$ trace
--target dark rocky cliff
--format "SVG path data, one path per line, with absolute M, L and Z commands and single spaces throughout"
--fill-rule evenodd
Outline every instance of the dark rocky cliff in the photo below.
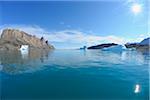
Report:
M 88 47 L 88 49 L 101 49 L 109 47 L 118 45 L 119 44 L 112 43 L 108 43 L 106 44 L 102 44 L 94 46 Z
M 135 49 L 143 52 L 147 52 L 148 51 L 149 53 L 150 49 L 150 38 L 147 38 L 143 40 L 139 43 L 129 43 L 125 44 L 126 48 L 135 48 Z

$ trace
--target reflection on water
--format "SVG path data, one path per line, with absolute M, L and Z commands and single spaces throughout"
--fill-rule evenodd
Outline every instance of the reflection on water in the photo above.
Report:
M 2 71 L 3 67 L 0 62 L 0 71 Z
M 27 72 L 32 72 L 38 70 L 40 70 L 42 67 L 42 62 L 43 64 L 45 60 L 48 60 L 48 54 L 51 52 L 47 51 L 37 50 L 33 49 L 35 50 L 30 49 L 28 53 L 23 53 L 19 51 L 1 51 L 0 54 L 0 63 L 1 61 L 0 65 L 1 71 L 9 74 L 17 74 Z
M 73 51 L 65 50 L 60 50 L 50 51 L 40 50 L 30 49 L 28 53 L 22 53 L 19 51 L 12 51 L 14 52 L 6 51 L 0 52 L 0 70 L 5 73 L 12 74 L 17 74 L 21 73 L 32 72 L 46 68 L 45 67 L 45 65 L 54 65 L 59 66 L 56 68 L 69 68 L 67 67 L 77 68 L 95 67 L 105 67 L 107 66 L 103 64 L 118 64 L 127 65 L 125 64 L 132 65 L 139 65 L 148 64 L 149 62 L 149 55 L 145 55 L 140 52 L 135 51 L 131 51 L 113 52 L 108 51 L 92 50 L 87 51 L 71 50 Z M 90 67 L 89 65 L 90 62 Z
M 132 62 L 132 63 L 143 64 L 145 63 L 145 60 L 143 59 L 145 59 L 143 54 L 141 52 L 133 51 L 126 51 L 122 52 L 122 60 L 126 60 Z

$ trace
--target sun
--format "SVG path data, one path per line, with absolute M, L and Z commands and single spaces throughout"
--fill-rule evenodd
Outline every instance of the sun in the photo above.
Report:
M 136 3 L 137 4 L 133 4 L 131 7 L 131 11 L 135 14 L 140 14 L 138 13 L 142 12 L 142 6 L 141 5 Z

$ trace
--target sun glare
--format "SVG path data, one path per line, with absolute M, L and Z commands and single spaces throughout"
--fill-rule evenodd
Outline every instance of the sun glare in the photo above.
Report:
M 141 12 L 142 10 L 142 6 L 139 4 L 133 4 L 131 7 L 132 12 L 135 14 L 137 14 Z

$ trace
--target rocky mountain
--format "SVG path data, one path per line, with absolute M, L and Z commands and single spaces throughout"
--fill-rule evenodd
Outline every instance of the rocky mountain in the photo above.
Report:
M 143 40 L 139 43 L 129 43 L 125 44 L 126 48 L 133 48 L 139 51 L 146 52 L 148 51 L 149 53 L 150 47 L 150 37 L 148 38 L 147 38 Z
M 101 49 L 109 47 L 118 45 L 119 44 L 112 43 L 108 43 L 106 44 L 102 44 L 94 46 L 88 47 L 88 49 Z
M 138 43 L 126 43 L 125 46 L 127 48 L 136 48 L 138 45 Z
M 127 43 L 124 45 L 128 48 L 132 48 L 145 47 L 147 46 L 148 48 L 150 45 L 150 37 L 148 38 L 147 38 L 143 40 L 139 43 Z
M 52 45 L 48 44 L 48 41 L 45 41 L 44 38 L 40 39 L 35 36 L 33 36 L 23 31 L 18 30 L 14 29 L 4 29 L 1 35 L 0 42 L 0 50 L 17 50 L 23 45 L 28 45 L 29 47 L 29 48 L 44 49 L 54 49 L 54 47 Z
M 143 40 L 138 44 L 142 45 L 150 45 L 150 37 L 148 38 L 147 38 Z

